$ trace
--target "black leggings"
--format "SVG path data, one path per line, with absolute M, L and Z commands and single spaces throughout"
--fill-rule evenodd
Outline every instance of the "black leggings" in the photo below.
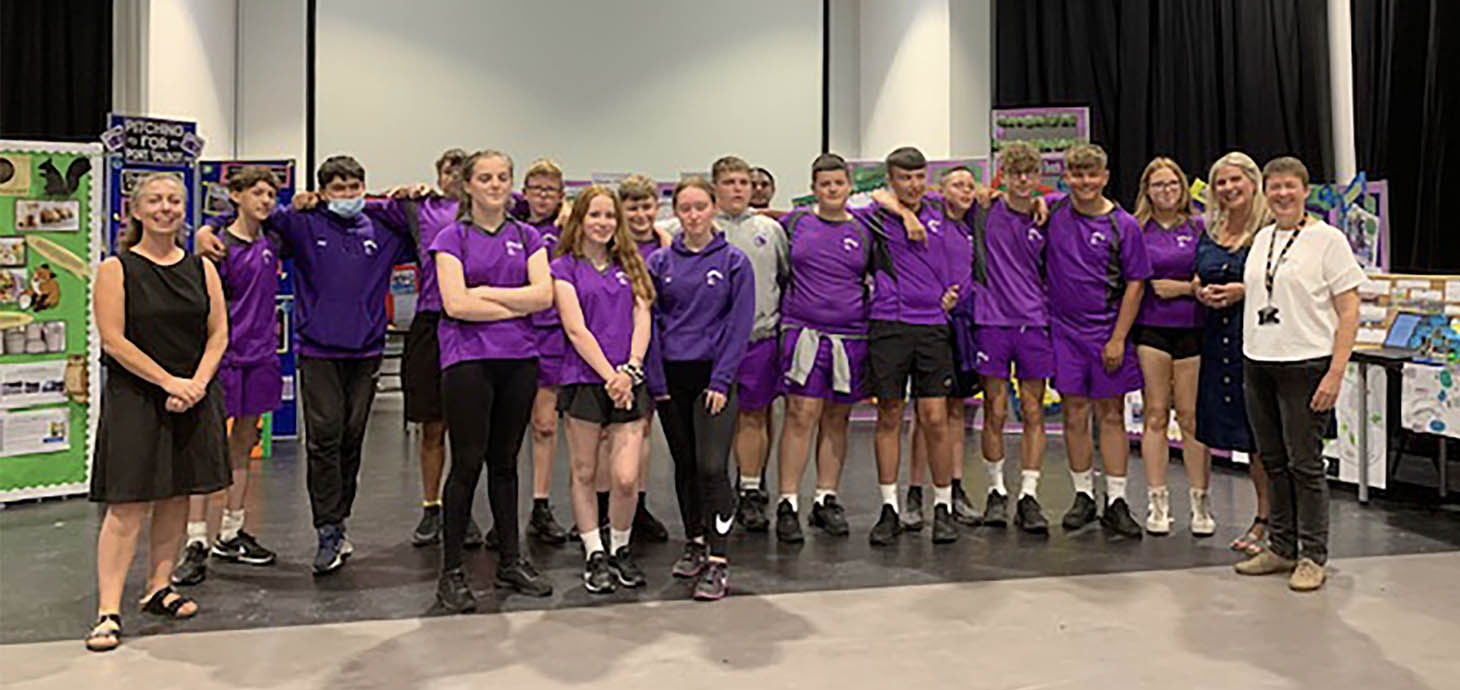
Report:
M 675 486 L 687 538 L 706 537 L 711 555 L 725 557 L 726 541 L 735 508 L 735 498 L 726 472 L 738 407 L 738 398 L 734 385 L 729 392 L 724 409 L 717 415 L 709 415 L 705 405 L 705 389 L 709 385 L 712 363 L 707 361 L 664 362 L 665 375 L 670 400 L 657 402 L 656 406 L 675 466 Z
M 442 389 L 452 460 L 443 493 L 443 570 L 461 567 L 464 535 L 470 520 L 473 497 L 484 463 L 488 469 L 488 495 L 495 528 L 500 538 L 500 563 L 510 563 L 520 555 L 517 502 L 518 494 L 517 458 L 531 414 L 532 402 L 536 392 L 537 359 L 466 360 L 443 370 Z

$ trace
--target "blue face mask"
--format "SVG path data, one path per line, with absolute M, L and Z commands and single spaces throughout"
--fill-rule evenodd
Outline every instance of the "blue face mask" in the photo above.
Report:
M 346 199 L 333 199 L 328 201 L 328 207 L 329 211 L 343 218 L 353 218 L 359 215 L 363 210 L 365 206 L 365 199 L 363 195 Z

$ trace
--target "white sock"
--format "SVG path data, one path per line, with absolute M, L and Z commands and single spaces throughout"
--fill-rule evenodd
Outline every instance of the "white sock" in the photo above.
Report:
M 1021 488 L 1020 497 L 1029 496 L 1037 499 L 1037 490 L 1038 484 L 1041 474 L 1040 470 L 1027 470 L 1021 470 Z
M 789 503 L 793 510 L 799 511 L 799 507 L 798 494 L 793 493 L 791 494 L 781 494 L 780 499 L 782 501 L 789 502 Z
M 208 544 L 207 531 L 207 526 L 205 521 L 187 522 L 187 541 L 186 545 L 190 545 L 194 543 Z
M 951 512 L 952 492 L 952 485 L 941 487 L 934 485 L 934 507 L 941 506 L 947 507 Z
M 586 531 L 580 531 L 580 537 L 583 543 L 585 558 L 590 558 L 593 554 L 604 551 L 600 530 L 596 528 Z
M 1093 480 L 1093 470 L 1087 470 L 1079 472 L 1071 470 L 1070 473 L 1074 487 L 1077 493 L 1084 493 L 1091 498 L 1094 499 Z
M 896 513 L 900 510 L 897 495 L 897 486 L 896 482 L 891 484 L 878 484 L 882 495 L 882 501 L 884 505 L 890 505 Z
M 1005 460 L 1001 459 L 1000 460 L 987 462 L 985 464 L 989 479 L 990 491 L 996 491 L 1001 495 L 1007 495 L 1008 492 L 1005 484 L 1004 471 Z
M 750 477 L 743 475 L 739 476 L 740 487 L 740 491 L 757 490 L 761 489 L 761 480 L 759 476 Z
M 1106 478 L 1107 505 L 1111 504 L 1117 499 L 1126 499 L 1126 487 L 1127 479 L 1123 476 L 1119 477 L 1106 474 Z
M 222 515 L 219 539 L 224 542 L 230 541 L 236 538 L 239 532 L 244 526 L 244 509 L 240 509 L 236 511 L 232 511 L 225 508 Z
M 835 490 L 825 489 L 821 489 L 817 488 L 815 492 L 814 505 L 824 505 L 825 500 L 828 496 L 833 497 L 837 495 Z
M 631 534 L 631 529 L 619 530 L 611 527 L 610 532 L 611 542 L 610 553 L 617 554 L 620 548 L 628 546 L 630 542 Z

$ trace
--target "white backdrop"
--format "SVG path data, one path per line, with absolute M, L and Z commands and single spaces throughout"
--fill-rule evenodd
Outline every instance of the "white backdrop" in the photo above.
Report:
M 586 178 L 594 172 L 643 172 L 667 181 L 686 171 L 706 170 L 717 156 L 733 153 L 772 170 L 778 181 L 778 200 L 784 202 L 805 188 L 811 160 L 819 152 L 821 131 L 821 5 L 810 1 L 744 0 L 727 3 L 626 0 L 586 3 L 563 0 L 447 0 L 403 3 L 396 0 L 319 0 L 317 24 L 316 163 L 335 153 L 352 153 L 367 167 L 370 189 L 430 178 L 433 159 L 446 147 L 501 148 L 515 157 L 519 176 L 532 159 L 546 155 L 558 161 L 571 178 Z

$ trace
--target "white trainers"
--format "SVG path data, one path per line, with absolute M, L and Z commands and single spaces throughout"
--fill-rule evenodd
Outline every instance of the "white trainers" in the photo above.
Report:
M 1155 535 L 1164 535 L 1169 533 L 1171 524 L 1170 501 L 1169 492 L 1166 487 L 1157 487 L 1148 489 L 1148 514 L 1146 520 L 1146 531 Z
M 1209 493 L 1206 489 L 1189 489 L 1191 512 L 1191 531 L 1194 536 L 1201 537 L 1207 537 L 1214 534 L 1216 527 L 1215 518 L 1211 511 Z

